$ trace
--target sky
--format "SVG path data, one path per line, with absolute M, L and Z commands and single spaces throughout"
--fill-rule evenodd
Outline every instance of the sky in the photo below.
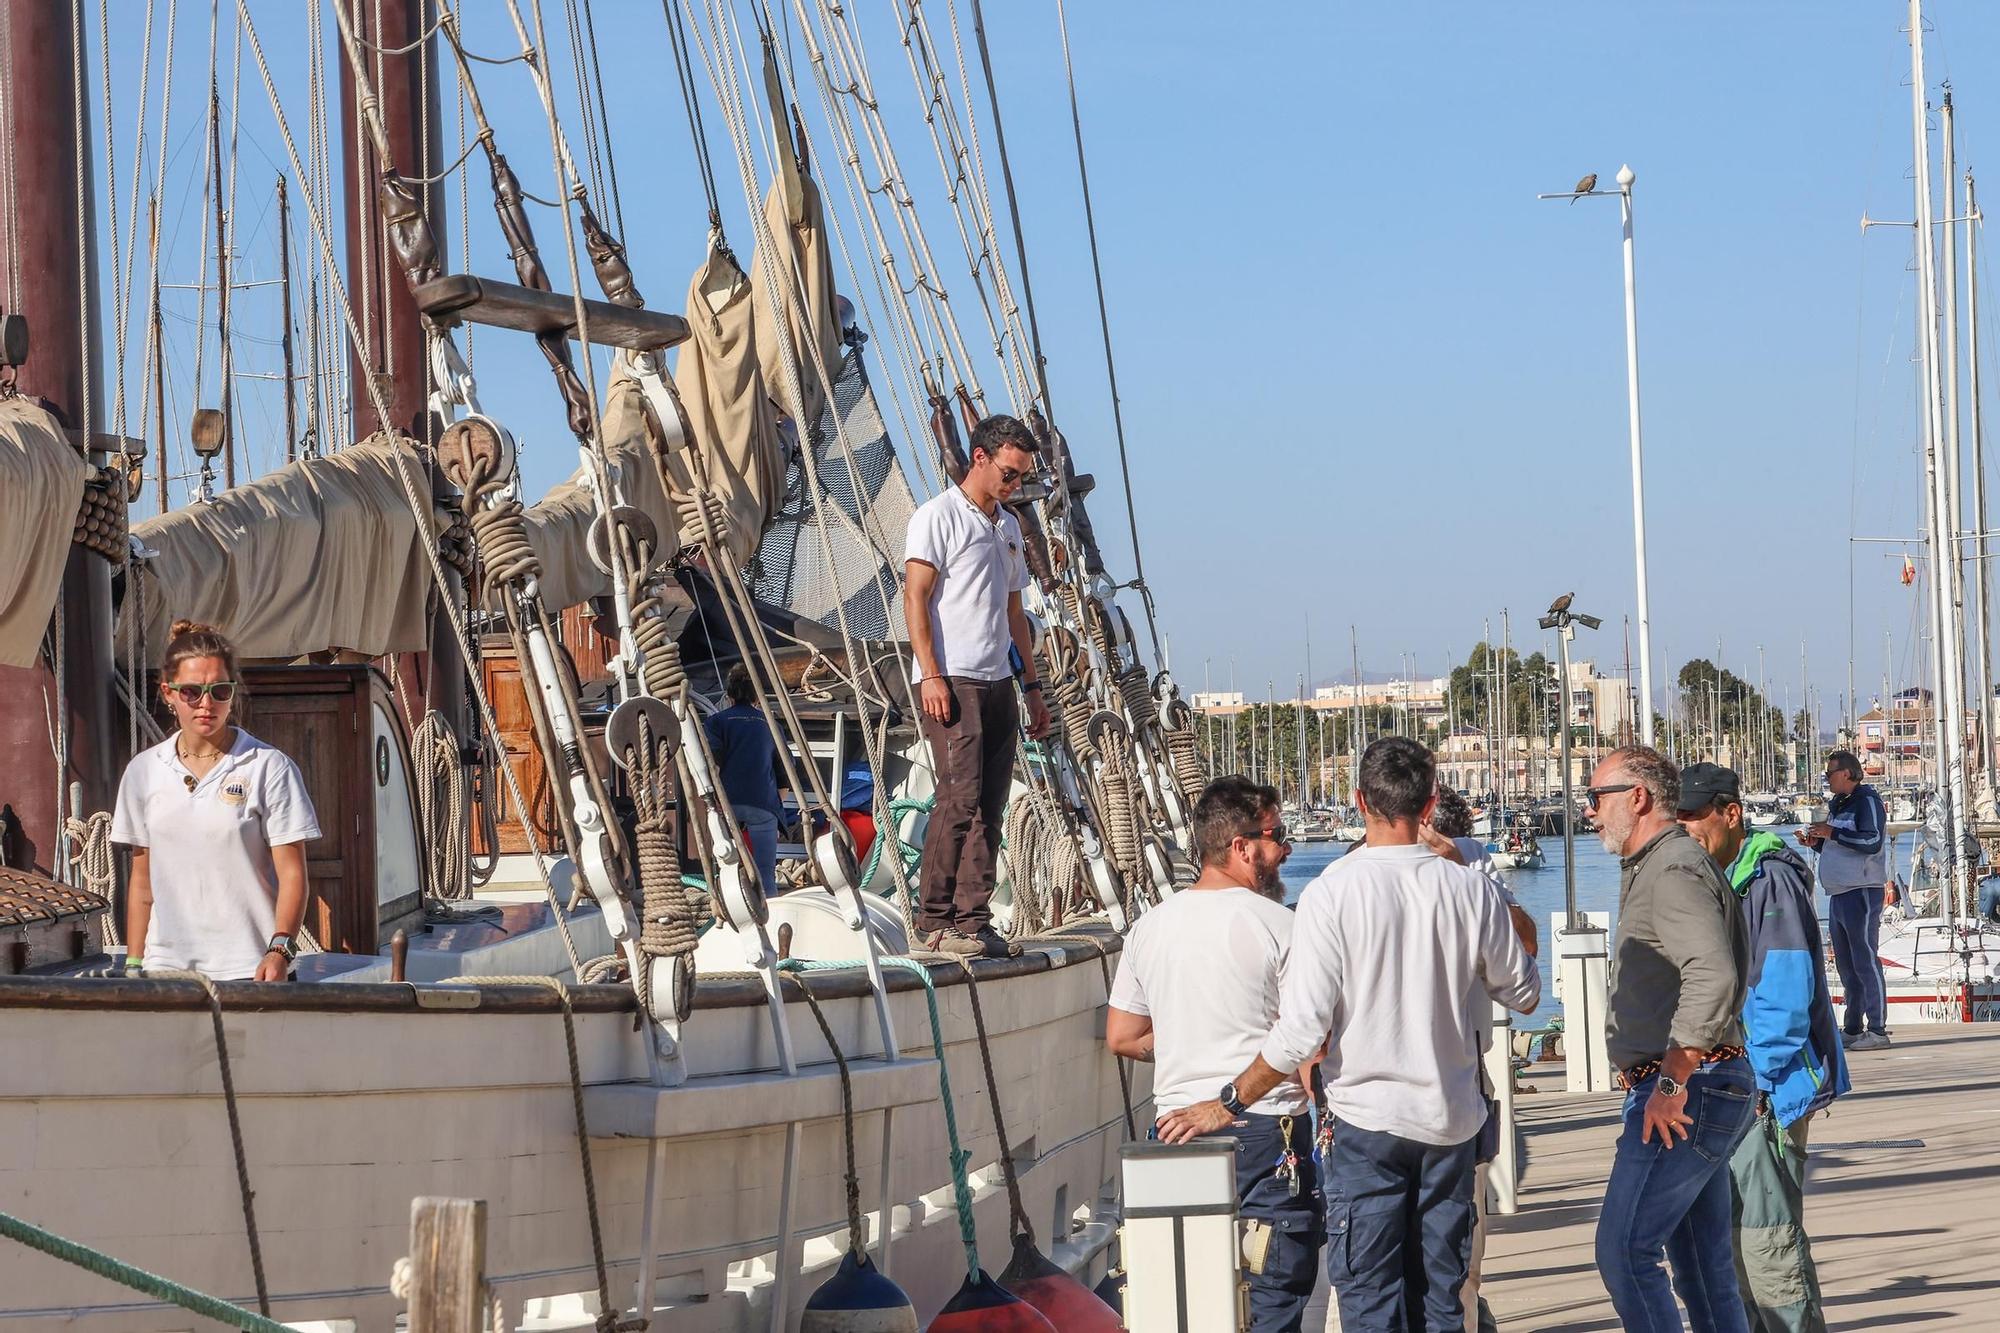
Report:
M 1088 3 L 1068 13 L 1145 571 L 1181 682 L 1287 695 L 1310 659 L 1317 680 L 1347 673 L 1353 638 L 1364 672 L 1441 674 L 1511 610 L 1517 647 L 1546 647 L 1532 620 L 1560 592 L 1606 623 L 1574 651 L 1622 670 L 1635 598 L 1618 201 L 1534 198 L 1633 166 L 1653 658 L 1659 685 L 1687 657 L 1716 655 L 1754 681 L 1761 644 L 1773 700 L 1797 702 L 1806 675 L 1832 714 L 1852 672 L 1861 703 L 1917 671 L 1918 594 L 1897 580 L 1905 548 L 1920 557 L 1909 230 L 1858 224 L 1912 218 L 1908 51 L 1895 2 L 1605 5 Z M 1055 411 L 1083 465 L 1106 482 L 1091 506 L 1115 573 L 1133 567 L 1053 1 L 1000 0 L 986 7 Z M 707 214 L 659 6 L 599 0 L 594 5 L 627 245 L 649 304 L 677 309 L 703 249 Z M 969 342 L 985 339 L 888 0 L 856 2 L 876 93 Z M 208 15 L 182 6 L 163 215 L 163 281 L 193 283 L 199 254 Z M 238 109 L 238 271 L 248 279 L 276 274 L 269 194 L 286 154 L 250 50 L 232 98 L 233 8 L 225 3 L 219 45 L 224 117 Z M 474 356 L 488 406 L 522 438 L 530 492 L 539 494 L 575 466 L 555 394 L 527 340 L 480 334 Z M 1960 165 L 2000 139 L 2000 96 L 1977 60 L 2000 40 L 2000 9 L 1976 0 L 1941 0 L 1927 8 L 1930 97 L 1955 71 Z M 137 3 L 116 6 L 110 39 L 117 210 L 99 209 L 100 245 L 128 215 L 145 37 Z M 531 191 L 552 191 L 547 128 L 521 65 L 476 67 L 502 145 Z M 309 5 L 250 6 L 294 135 L 304 145 Z M 275 289 L 238 297 L 239 370 L 275 369 Z M 482 171 L 473 172 L 467 213 L 473 270 L 506 273 Z M 744 201 L 711 90 L 701 82 L 727 225 L 747 237 Z M 275 391 L 246 382 L 243 412 L 265 468 L 282 457 Z M 193 292 L 169 293 L 169 367 L 188 384 L 197 342 Z M 805 108 L 827 193 L 862 242 L 816 97 Z M 567 133 L 582 139 L 560 6 L 546 16 Z M 520 49 L 501 5 L 467 19 L 468 46 L 497 57 Z M 968 23 L 966 49 L 995 206 L 1002 191 Z M 157 128 L 166 9 L 158 9 L 148 123 Z M 534 210 L 551 271 L 561 272 L 557 215 Z M 1980 314 L 1987 379 L 2000 341 L 1991 303 Z M 873 279 L 836 262 L 841 289 L 874 300 Z M 925 4 L 954 78 L 947 6 Z M 460 251 L 457 184 L 446 193 L 446 243 Z M 454 92 L 445 90 L 446 157 L 459 145 Z M 317 248 L 310 218 L 294 216 L 294 254 Z M 797 8 L 780 30 L 806 69 Z M 984 382 L 997 408 L 1006 384 L 988 358 Z M 141 359 L 128 351 L 128 390 L 137 404 Z M 154 127 L 140 189 L 152 191 Z

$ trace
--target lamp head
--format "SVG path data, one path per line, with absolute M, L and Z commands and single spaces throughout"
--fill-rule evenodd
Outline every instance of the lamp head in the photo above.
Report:
M 1582 614 L 1578 614 L 1574 618 L 1586 628 L 1592 630 L 1599 629 L 1602 623 L 1601 618 Z

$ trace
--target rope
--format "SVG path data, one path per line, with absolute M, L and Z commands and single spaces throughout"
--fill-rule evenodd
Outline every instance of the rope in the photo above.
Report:
M 1034 1244 L 1034 1233 L 1022 1201 L 1005 1125 L 976 976 L 970 960 L 965 958 L 962 962 L 975 1025 L 981 1062 L 999 1150 L 999 1160 L 1010 1206 L 1010 1236 L 1015 1239 L 1024 1238 Z
M 469 869 L 470 814 L 465 785 L 466 773 L 457 738 L 444 714 L 431 709 L 411 735 L 411 753 L 415 775 L 419 826 L 429 862 L 428 886 L 431 895 L 451 902 L 472 897 Z
M 626 757 L 636 815 L 634 840 L 643 904 L 639 949 L 650 957 L 673 957 L 677 983 L 675 999 L 676 1016 L 684 1021 L 690 1016 L 695 988 L 694 953 L 699 941 L 698 918 L 688 895 L 672 833 L 672 814 L 675 807 L 671 763 L 662 763 L 669 755 L 667 738 L 654 739 L 650 717 L 640 715 L 637 746 L 627 748 Z M 633 979 L 642 1007 L 651 1011 L 651 968 Z
M 947 1134 L 950 1145 L 949 1162 L 953 1180 L 954 1199 L 970 1279 L 977 1281 L 981 1271 L 977 1248 L 976 1222 L 970 1184 L 966 1169 L 971 1154 L 962 1147 L 957 1125 L 934 982 L 927 967 L 911 958 L 888 956 L 881 960 L 884 966 L 900 967 L 916 975 L 924 986 L 934 1052 L 939 1068 L 940 1090 Z M 852 964 L 808 964 L 801 968 L 807 971 Z
M 855 1119 L 850 1068 L 819 1002 L 805 983 L 804 976 L 791 977 L 798 986 L 837 1064 L 841 1087 L 843 1128 L 845 1149 L 845 1186 L 850 1253 L 858 1259 L 865 1258 L 867 1245 L 860 1203 L 860 1192 L 855 1141 Z M 798 972 L 801 966 L 800 960 L 780 961 L 777 967 L 786 972 Z
M 168 969 L 148 970 L 149 979 L 191 980 L 202 988 L 208 999 L 219 1066 L 219 1072 L 227 1110 L 241 1203 L 260 1313 L 270 1315 L 270 1302 L 254 1208 L 254 1192 L 251 1187 L 230 1058 L 224 1028 L 220 995 L 213 981 L 199 972 Z
M 248 1333 L 288 1333 L 289 1327 L 228 1301 L 208 1295 L 41 1228 L 4 1212 L 0 1212 L 0 1235 L 103 1278 Z
M 71 814 L 64 822 L 64 837 L 69 849 L 69 856 L 84 888 L 104 899 L 107 906 L 100 919 L 101 938 L 106 947 L 122 943 L 112 904 L 117 885 L 117 871 L 115 855 L 109 836 L 112 819 L 110 812 L 98 811 L 83 820 Z
M 538 975 L 458 977 L 446 979 L 445 984 L 480 985 L 533 985 L 555 990 L 561 1004 L 576 1135 L 580 1156 L 600 1308 L 594 1324 L 598 1333 L 643 1333 L 651 1321 L 645 1317 L 621 1318 L 611 1296 L 608 1270 L 605 1258 L 585 1108 L 571 992 L 560 979 Z

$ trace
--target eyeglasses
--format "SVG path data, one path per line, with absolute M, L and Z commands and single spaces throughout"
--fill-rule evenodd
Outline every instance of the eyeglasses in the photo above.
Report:
M 1004 486 L 1011 486 L 1029 474 L 1028 470 L 1010 468 L 997 465 L 1000 483 Z
M 194 707 L 205 697 L 211 698 L 218 703 L 228 703 L 232 700 L 236 682 L 224 680 L 202 684 L 180 684 L 169 686 L 169 691 L 179 697 L 181 703 L 189 707 Z
M 1629 782 L 1587 788 L 1585 794 L 1587 809 L 1596 809 L 1602 797 L 1635 789 L 1639 784 Z
M 1284 824 L 1280 823 L 1271 829 L 1261 829 L 1238 835 L 1249 841 L 1268 840 L 1282 846 L 1289 847 L 1293 842 Z

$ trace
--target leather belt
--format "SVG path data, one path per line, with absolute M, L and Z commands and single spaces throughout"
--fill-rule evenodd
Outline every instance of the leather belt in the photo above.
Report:
M 1658 1072 L 1661 1067 L 1661 1060 L 1650 1060 L 1620 1071 L 1617 1076 L 1620 1087 L 1628 1091 Z M 1713 1048 L 1704 1054 L 1698 1064 L 1698 1068 L 1746 1056 L 1746 1049 L 1740 1045 L 1722 1045 Z

